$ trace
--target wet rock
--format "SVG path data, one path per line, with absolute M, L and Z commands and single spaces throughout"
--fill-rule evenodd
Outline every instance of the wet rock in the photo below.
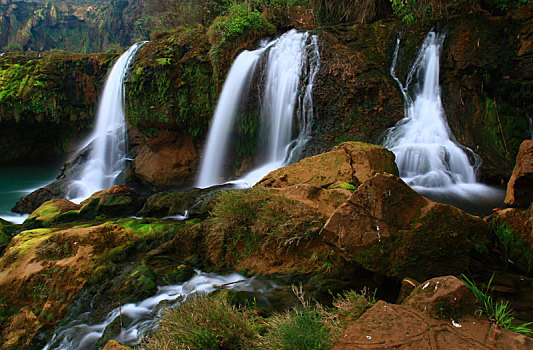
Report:
M 52 199 L 39 206 L 26 220 L 21 227 L 24 229 L 28 229 L 48 227 L 61 223 L 75 221 L 78 217 L 78 213 L 81 206 L 66 199 Z
M 5 350 L 14 350 L 19 349 L 23 346 L 28 345 L 34 333 L 40 328 L 41 324 L 36 315 L 31 310 L 28 306 L 21 308 L 19 313 L 9 318 L 6 323 L 4 330 L 2 332 L 3 344 L 0 345 L 0 349 Z
M 516 164 L 507 186 L 507 191 L 505 200 L 505 204 L 511 207 L 528 208 L 533 200 L 533 140 L 526 140 L 521 145 L 516 160 Z
M 458 349 L 524 349 L 533 347 L 533 340 L 525 336 L 499 327 L 485 320 L 472 316 L 468 316 L 460 320 L 438 320 L 409 307 L 400 305 L 389 304 L 383 301 L 379 301 L 353 323 L 349 325 L 338 341 L 331 350 L 363 349 L 367 348 L 376 349 Z
M 420 283 L 413 279 L 409 278 L 404 278 L 401 283 L 401 288 L 396 303 L 401 304 L 412 292 Z
M 475 245 L 483 244 L 488 241 L 489 233 L 488 225 L 481 218 L 470 215 L 454 207 L 433 202 L 417 193 L 396 176 L 392 175 L 378 174 L 366 182 L 329 218 L 322 232 L 325 241 L 336 248 L 348 259 L 353 259 L 365 268 L 374 272 L 399 278 L 410 277 L 421 280 L 441 275 L 460 273 L 467 268 L 470 260 L 469 253 Z
M 132 216 L 136 214 L 143 206 L 146 201 L 144 197 L 140 195 L 133 190 L 123 185 L 116 185 L 106 189 L 95 193 L 90 197 L 81 203 L 80 216 L 87 218 L 93 218 L 98 215 L 105 215 L 109 217 Z
M 258 184 L 266 187 L 281 188 L 299 184 L 307 184 L 327 189 L 339 188 L 343 183 L 352 184 L 356 187 L 376 174 L 385 172 L 398 175 L 394 154 L 381 146 L 374 145 L 357 142 L 346 142 L 335 147 L 329 152 L 306 158 L 297 163 L 276 170 L 265 176 Z
M 431 279 L 418 285 L 402 304 L 429 315 L 435 318 L 441 318 L 457 320 L 466 315 L 473 315 L 477 308 L 477 300 L 465 283 L 454 276 L 445 276 Z

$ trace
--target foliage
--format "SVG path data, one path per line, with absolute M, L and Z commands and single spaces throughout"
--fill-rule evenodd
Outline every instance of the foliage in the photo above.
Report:
M 188 298 L 184 303 L 177 307 L 166 311 L 163 316 L 159 327 L 153 335 L 140 347 L 147 350 L 186 349 L 238 349 L 248 348 L 257 336 L 252 321 L 252 314 L 247 309 L 238 309 L 232 305 L 224 298 L 197 295 Z
M 336 297 L 333 303 L 334 306 L 339 319 L 343 323 L 348 323 L 357 319 L 368 309 L 376 303 L 376 289 L 372 294 L 365 288 L 359 293 L 352 290 L 344 292 L 343 294 Z
M 369 23 L 386 17 L 391 14 L 391 5 L 389 0 L 358 0 L 354 1 L 348 0 L 311 0 L 311 5 L 315 10 L 318 15 L 321 22 L 329 24 L 348 22 Z
M 509 305 L 509 301 L 496 301 L 489 294 L 492 290 L 491 285 L 494 275 L 491 278 L 485 288 L 479 289 L 473 280 L 468 279 L 465 275 L 461 275 L 461 278 L 477 299 L 481 308 L 479 311 L 487 316 L 490 321 L 504 328 L 520 333 L 529 334 L 533 334 L 533 330 L 529 326 L 533 324 L 533 322 L 529 322 L 524 324 L 517 324 L 514 322 L 515 318 L 513 310 Z
M 209 53 L 214 68 L 215 80 L 218 81 L 220 73 L 225 70 L 234 57 L 232 57 L 233 51 L 246 41 L 255 39 L 266 35 L 273 34 L 274 30 L 274 26 L 261 16 L 261 13 L 245 3 L 232 2 L 228 9 L 227 15 L 217 17 L 208 30 L 208 38 L 211 48 Z
M 533 0 L 495 0 L 496 4 L 496 7 L 501 10 L 506 11 L 514 9 L 520 6 L 528 4 L 533 2 Z
M 281 196 L 273 194 L 266 189 L 258 187 L 250 190 L 226 191 L 220 192 L 214 200 L 212 215 L 213 227 L 208 235 L 210 255 L 215 264 L 225 264 L 229 261 L 238 261 L 240 257 L 248 256 L 253 253 L 257 254 L 266 246 L 271 246 L 281 252 L 296 248 L 302 243 L 309 240 L 318 233 L 325 222 L 325 218 L 319 216 L 313 211 L 298 203 L 289 200 Z M 236 255 L 233 259 L 225 258 L 223 254 Z
M 408 24 L 421 20 L 445 17 L 450 15 L 455 10 L 465 12 L 474 7 L 477 3 L 477 1 L 456 0 L 390 0 L 394 14 L 398 15 L 402 20 Z
M 344 182 L 339 185 L 340 188 L 345 189 L 353 193 L 353 191 L 354 193 L 357 189 L 358 188 L 351 183 Z
M 511 260 L 522 270 L 528 272 L 530 271 L 533 264 L 533 260 L 530 245 L 525 243 L 518 234 L 514 233 L 513 230 L 506 225 L 502 224 L 493 224 L 492 228 L 497 238 L 506 262 Z

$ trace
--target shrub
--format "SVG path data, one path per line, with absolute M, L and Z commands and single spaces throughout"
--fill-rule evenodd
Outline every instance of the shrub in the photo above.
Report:
M 489 294 L 492 290 L 490 286 L 492 282 L 494 275 L 490 279 L 486 287 L 480 290 L 473 280 L 468 279 L 465 275 L 460 275 L 463 281 L 472 292 L 480 305 L 479 314 L 484 313 L 490 321 L 502 327 L 518 333 L 533 334 L 533 330 L 529 326 L 533 324 L 533 322 L 529 322 L 524 324 L 516 324 L 513 310 L 509 305 L 509 301 L 495 301 Z
M 358 0 L 354 1 L 350 0 L 310 0 L 311 4 L 314 8 L 319 17 L 320 21 L 324 23 L 352 22 L 367 23 L 384 18 L 392 14 L 391 5 L 390 0 Z
M 204 296 L 192 296 L 179 306 L 175 308 L 166 310 L 162 317 L 159 328 L 141 345 L 141 349 L 167 350 L 174 349 L 240 349 L 249 347 L 257 336 L 252 321 L 251 313 L 244 309 L 238 309 L 230 304 L 223 298 Z
M 401 17 L 403 21 L 409 24 L 421 20 L 432 18 L 437 18 L 449 16 L 453 11 L 458 11 L 463 13 L 468 12 L 477 5 L 477 1 L 453 0 L 390 0 L 392 4 L 392 8 L 395 14 Z

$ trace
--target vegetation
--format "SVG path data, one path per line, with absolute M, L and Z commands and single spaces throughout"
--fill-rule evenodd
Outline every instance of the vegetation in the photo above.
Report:
M 460 277 L 463 281 L 472 292 L 480 305 L 479 313 L 487 316 L 490 321 L 504 328 L 520 333 L 529 334 L 533 334 L 533 329 L 530 328 L 533 322 L 529 322 L 524 324 L 516 324 L 514 314 L 512 309 L 509 305 L 509 301 L 495 301 L 489 293 L 492 292 L 491 285 L 494 275 L 490 279 L 486 287 L 479 289 L 473 280 L 468 279 L 464 274 Z
M 153 336 L 149 337 L 145 344 L 141 348 L 146 350 L 195 349 L 248 349 L 257 336 L 257 332 L 254 327 L 252 314 L 246 309 L 240 309 L 230 304 L 225 298 L 209 297 L 198 295 L 190 297 L 178 307 L 167 310 L 163 316 L 159 327 Z
M 504 256 L 506 264 L 511 261 L 521 270 L 526 272 L 526 273 L 530 271 L 533 265 L 533 260 L 531 252 L 531 246 L 523 241 L 519 235 L 514 232 L 511 228 L 503 224 L 493 224 L 492 228 L 497 238 L 501 250 Z
M 237 301 L 223 293 L 214 293 L 207 296 L 199 295 L 193 296 L 177 307 L 166 311 L 162 317 L 160 326 L 153 335 L 147 337 L 141 347 L 146 350 L 159 349 L 265 349 L 308 350 L 329 349 L 349 321 L 354 321 L 365 311 L 375 303 L 374 297 L 364 292 L 360 294 L 350 291 L 335 299 L 334 308 L 327 308 L 305 299 L 301 288 L 292 287 L 301 304 L 283 313 L 277 313 L 268 318 L 254 316 L 254 305 L 236 307 Z
M 354 1 L 348 0 L 311 0 L 311 5 L 315 10 L 319 17 L 321 23 L 329 24 L 346 22 L 369 23 L 386 17 L 391 14 L 391 5 L 389 0 L 358 0 Z

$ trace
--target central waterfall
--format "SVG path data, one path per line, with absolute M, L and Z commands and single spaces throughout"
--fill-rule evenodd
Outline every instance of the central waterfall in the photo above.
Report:
M 107 78 L 98 109 L 95 128 L 89 144 L 92 149 L 90 157 L 82 169 L 78 178 L 72 184 L 69 189 L 68 198 L 84 199 L 95 192 L 112 186 L 124 169 L 127 149 L 126 144 L 126 126 L 124 110 L 124 79 L 129 66 L 137 51 L 145 42 L 141 42 L 133 45 L 117 60 Z
M 472 164 L 468 155 L 477 163 L 480 159 L 472 151 L 456 142 L 448 126 L 441 99 L 439 81 L 439 59 L 444 37 L 431 31 L 423 43 L 419 53 L 408 75 L 404 86 L 396 76 L 395 69 L 400 43 L 398 39 L 390 73 L 399 85 L 405 100 L 405 117 L 394 127 L 390 129 L 385 139 L 384 146 L 394 152 L 401 178 L 417 191 L 435 200 L 457 205 L 463 208 L 486 203 L 487 207 L 498 204 L 502 198 L 502 191 L 477 183 L 475 171 L 479 164 Z M 409 85 L 415 79 L 416 85 L 411 90 Z
M 218 103 L 208 137 L 206 149 L 200 165 L 197 186 L 203 188 L 228 181 L 222 177 L 225 162 L 229 152 L 229 142 L 236 123 L 240 115 L 240 107 L 246 104 L 251 83 L 261 60 L 266 60 L 263 78 L 264 82 L 260 89 L 261 93 L 260 122 L 259 130 L 266 139 L 266 143 L 259 146 L 265 159 L 264 163 L 241 179 L 232 183 L 250 187 L 271 171 L 292 162 L 307 141 L 313 116 L 312 97 L 313 84 L 320 65 L 317 36 L 292 30 L 256 51 L 245 51 L 239 55 L 232 66 L 225 83 Z

